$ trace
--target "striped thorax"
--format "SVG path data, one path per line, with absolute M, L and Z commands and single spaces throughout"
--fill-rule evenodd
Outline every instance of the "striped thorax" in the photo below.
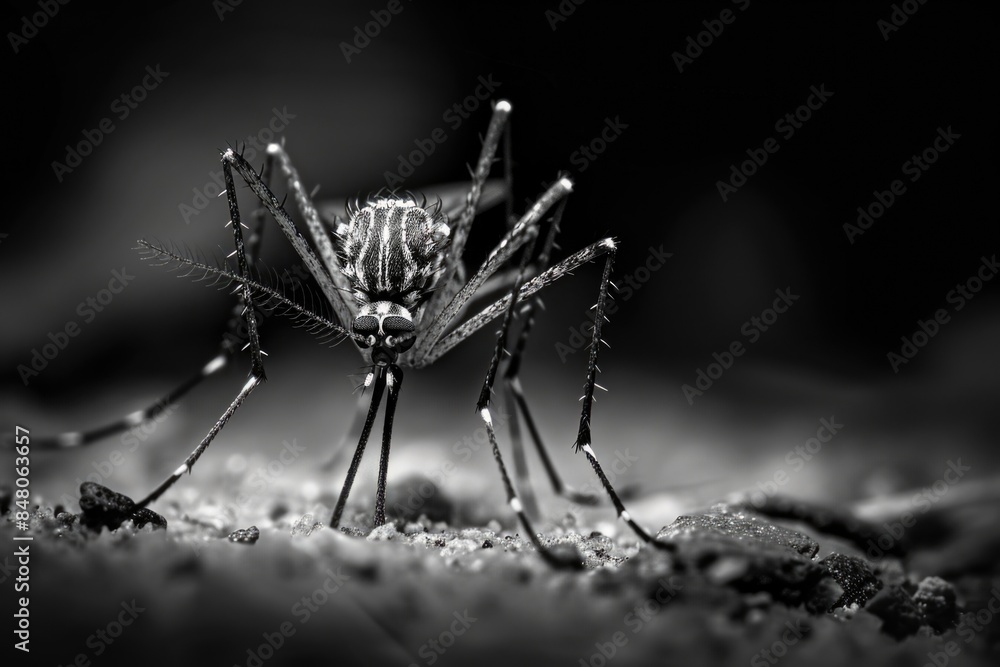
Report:
M 351 282 L 359 312 L 352 326 L 354 332 L 366 336 L 367 347 L 383 348 L 392 353 L 401 353 L 413 345 L 414 317 L 416 311 L 434 287 L 441 270 L 449 240 L 450 230 L 447 219 L 438 206 L 426 207 L 411 196 L 393 194 L 372 196 L 362 207 L 356 204 L 348 208 L 348 222 L 341 224 L 337 231 L 343 273 Z

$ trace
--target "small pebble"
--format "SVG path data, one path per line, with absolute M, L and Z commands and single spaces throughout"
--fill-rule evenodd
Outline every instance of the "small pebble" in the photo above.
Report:
M 844 591 L 840 598 L 834 603 L 833 608 L 855 605 L 863 606 L 880 591 L 883 585 L 881 581 L 877 579 L 867 564 L 862 559 L 837 553 L 833 553 L 820 561 L 820 565 L 826 568 Z
M 434 522 L 448 522 L 452 520 L 455 509 L 453 500 L 447 495 L 427 476 L 420 474 L 413 474 L 398 482 L 391 483 L 386 492 L 386 510 L 389 517 L 406 522 L 415 522 L 424 515 Z
M 250 528 L 244 529 L 238 529 L 232 532 L 228 537 L 229 541 L 236 543 L 246 544 L 251 545 L 256 543 L 260 536 L 259 529 L 255 526 L 251 526 Z
M 315 521 L 313 514 L 307 513 L 297 520 L 290 530 L 293 537 L 306 537 L 312 534 L 317 529 L 322 528 L 323 524 Z
M 958 614 L 955 591 L 949 583 L 938 577 L 926 577 L 919 584 L 912 597 L 914 602 L 923 614 L 928 624 L 937 632 L 942 632 L 955 626 L 958 620 Z
M 914 635 L 918 632 L 924 621 L 921 611 L 902 587 L 897 585 L 886 587 L 867 606 L 868 611 L 882 620 L 881 632 L 899 640 Z
M 80 488 L 80 506 L 82 511 L 81 520 L 85 526 L 99 532 L 103 526 L 115 531 L 125 520 L 131 520 L 137 529 L 151 523 L 155 529 L 166 529 L 168 523 L 162 516 L 147 508 L 137 507 L 132 499 L 101 485 L 91 482 L 84 482 Z
M 393 523 L 387 523 L 373 529 L 367 537 L 368 541 L 385 541 L 390 540 L 397 536 L 398 532 Z
M 690 540 L 713 533 L 720 534 L 742 540 L 749 540 L 783 546 L 807 557 L 812 557 L 818 552 L 819 546 L 815 540 L 801 533 L 775 525 L 754 516 L 742 513 L 714 513 L 681 517 L 659 531 L 656 539 L 669 542 L 681 539 Z

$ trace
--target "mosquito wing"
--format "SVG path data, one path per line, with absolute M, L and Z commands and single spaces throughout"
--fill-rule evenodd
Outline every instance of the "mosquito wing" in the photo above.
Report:
M 454 222 L 460 216 L 470 185 L 467 181 L 430 186 L 413 193 L 419 201 L 421 196 L 426 197 L 428 207 L 440 200 L 442 212 L 448 216 L 449 221 Z M 505 201 L 509 193 L 504 179 L 490 179 L 485 182 L 476 211 L 477 215 L 482 213 Z M 321 219 L 334 231 L 339 221 L 347 221 L 347 198 L 319 202 L 317 206 Z

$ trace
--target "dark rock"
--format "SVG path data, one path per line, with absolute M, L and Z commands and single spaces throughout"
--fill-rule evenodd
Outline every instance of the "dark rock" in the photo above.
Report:
M 424 475 L 416 474 L 407 477 L 400 481 L 389 485 L 386 491 L 386 513 L 388 517 L 405 522 L 415 522 L 423 515 L 433 522 L 451 522 L 455 508 L 452 499 L 442 492 L 432 480 Z
M 859 558 L 833 553 L 820 561 L 820 565 L 828 571 L 844 591 L 840 598 L 834 603 L 833 608 L 854 605 L 863 606 L 882 589 L 883 584 L 874 574 L 866 563 Z
M 767 496 L 760 494 L 753 497 L 753 502 L 749 501 L 739 504 L 744 508 L 772 518 L 795 520 L 809 525 L 828 535 L 842 538 L 850 541 L 862 551 L 868 551 L 874 543 L 885 553 L 897 557 L 906 556 L 905 540 L 893 539 L 887 548 L 877 542 L 882 535 L 881 528 L 858 518 L 848 511 L 816 503 L 808 502 L 779 495 Z
M 769 524 L 763 520 L 740 513 L 732 514 L 721 513 L 682 517 L 657 533 L 657 540 L 671 540 L 676 546 L 676 571 L 699 572 L 715 585 L 724 586 L 745 594 L 767 593 L 775 600 L 791 606 L 805 605 L 807 609 L 827 609 L 834 601 L 827 587 L 820 585 L 831 576 L 824 568 L 807 556 L 817 553 L 818 545 L 805 535 Z
M 355 526 L 340 526 L 339 529 L 342 533 L 355 538 L 364 538 L 369 534 L 362 529 Z M 303 533 L 297 533 L 293 531 L 293 536 L 298 534 L 300 535 Z M 311 534 L 308 531 L 305 535 Z
M 93 482 L 84 482 L 80 488 L 81 522 L 89 528 L 100 533 L 102 526 L 115 531 L 125 520 L 131 520 L 138 529 L 148 524 L 152 524 L 154 528 L 166 529 L 167 523 L 163 517 L 148 508 L 137 507 L 132 499 Z
M 923 615 L 926 621 L 936 632 L 940 633 L 955 626 L 958 621 L 958 614 L 955 591 L 949 583 L 937 577 L 927 577 L 920 582 L 912 598 L 917 607 Z
M 279 502 L 274 505 L 269 514 L 269 518 L 273 521 L 276 521 L 286 514 L 288 513 L 289 509 L 287 505 L 281 502 Z
M 883 621 L 882 632 L 896 639 L 901 640 L 917 633 L 924 622 L 923 614 L 910 596 L 900 585 L 891 585 L 874 597 L 865 608 Z
M 696 538 L 707 533 L 716 533 L 740 540 L 746 540 L 783 546 L 807 557 L 812 557 L 818 552 L 819 546 L 813 539 L 801 533 L 769 523 L 752 515 L 741 513 L 717 513 L 679 517 L 672 524 L 661 529 L 656 536 L 658 540 L 671 541 Z
M 259 529 L 255 526 L 251 526 L 250 528 L 244 529 L 238 529 L 232 532 L 228 537 L 229 541 L 236 543 L 246 544 L 251 545 L 256 543 L 260 536 Z

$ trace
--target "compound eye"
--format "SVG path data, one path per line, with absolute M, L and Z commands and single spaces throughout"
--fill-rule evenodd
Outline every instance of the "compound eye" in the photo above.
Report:
M 358 343 L 362 348 L 372 347 L 375 343 L 378 330 L 378 319 L 373 316 L 360 316 L 355 319 L 352 329 L 354 333 L 367 337 L 365 343 Z
M 354 333 L 366 336 L 377 334 L 379 329 L 379 323 L 377 317 L 369 315 L 363 315 L 356 318 L 353 324 L 353 329 Z
M 411 332 L 415 330 L 415 326 L 411 320 L 405 317 L 395 315 L 385 316 L 382 322 L 382 329 L 387 334 L 398 335 Z

